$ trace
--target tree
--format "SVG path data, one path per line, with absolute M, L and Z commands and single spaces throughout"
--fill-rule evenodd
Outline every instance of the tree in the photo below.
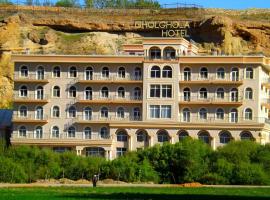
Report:
M 78 7 L 79 5 L 77 1 L 78 0 L 58 0 L 55 5 L 59 7 Z
M 0 0 L 0 5 L 12 5 L 13 3 L 11 1 L 7 0 Z

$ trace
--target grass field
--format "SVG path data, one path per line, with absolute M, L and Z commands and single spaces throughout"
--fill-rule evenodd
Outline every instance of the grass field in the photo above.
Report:
M 160 200 L 164 200 L 173 199 L 177 200 L 181 199 L 186 200 L 230 200 L 235 199 L 240 200 L 244 199 L 253 200 L 263 200 L 270 199 L 270 188 L 153 188 L 131 187 L 91 188 L 65 187 L 61 187 L 57 188 L 55 187 L 53 188 L 0 188 L 0 200 L 70 200 L 84 200 L 88 199 L 95 200 L 139 200 L 143 199 L 152 200 L 156 199 Z

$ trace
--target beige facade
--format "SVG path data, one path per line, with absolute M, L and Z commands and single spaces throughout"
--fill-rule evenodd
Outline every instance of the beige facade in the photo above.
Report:
M 184 39 L 147 38 L 141 45 L 125 45 L 123 55 L 107 56 L 72 56 L 50 55 L 12 55 L 15 65 L 14 84 L 14 104 L 12 144 L 17 145 L 29 144 L 53 148 L 56 151 L 74 150 L 79 155 L 99 155 L 112 159 L 128 151 L 134 151 L 168 141 L 174 143 L 188 136 L 200 139 L 212 146 L 214 149 L 227 143 L 232 140 L 252 139 L 262 144 L 268 143 L 270 138 L 269 114 L 270 104 L 269 96 L 270 82 L 269 72 L 270 68 L 270 59 L 262 56 L 202 56 L 198 54 L 198 48 Z

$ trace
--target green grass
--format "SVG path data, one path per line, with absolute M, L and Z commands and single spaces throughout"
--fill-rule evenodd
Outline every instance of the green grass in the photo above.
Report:
M 70 200 L 83 200 L 87 199 L 96 200 L 139 200 L 143 199 L 152 200 L 156 199 L 161 200 L 166 200 L 170 199 L 179 200 L 183 199 L 184 200 L 235 200 L 240 200 L 244 199 L 253 200 L 263 200 L 270 199 L 270 188 L 153 188 L 131 187 L 124 188 L 119 187 L 115 188 L 87 188 L 61 187 L 57 188 L 0 188 L 0 200 Z

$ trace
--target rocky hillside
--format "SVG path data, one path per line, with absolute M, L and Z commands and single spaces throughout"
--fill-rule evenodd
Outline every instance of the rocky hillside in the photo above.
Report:
M 77 54 L 117 54 L 121 49 L 123 43 L 140 43 L 143 36 L 157 36 L 157 33 L 149 30 L 139 30 L 134 27 L 134 20 L 162 20 L 191 19 L 189 34 L 192 40 L 196 42 L 199 47 L 201 52 L 210 53 L 210 49 L 215 49 L 226 54 L 238 55 L 239 54 L 264 54 L 270 56 L 270 23 L 268 23 L 270 16 L 270 10 L 263 10 L 235 11 L 216 9 L 210 9 L 206 10 L 198 10 L 193 12 L 159 11 L 152 11 L 144 12 L 135 10 L 126 13 L 118 12 L 112 10 L 93 13 L 69 12 L 45 12 L 41 11 L 29 12 L 22 11 L 16 12 L 0 12 L 0 87 L 0 107 L 11 107 L 10 101 L 12 98 L 12 80 L 13 68 L 10 62 L 10 53 L 22 53 L 27 47 L 32 53 Z

